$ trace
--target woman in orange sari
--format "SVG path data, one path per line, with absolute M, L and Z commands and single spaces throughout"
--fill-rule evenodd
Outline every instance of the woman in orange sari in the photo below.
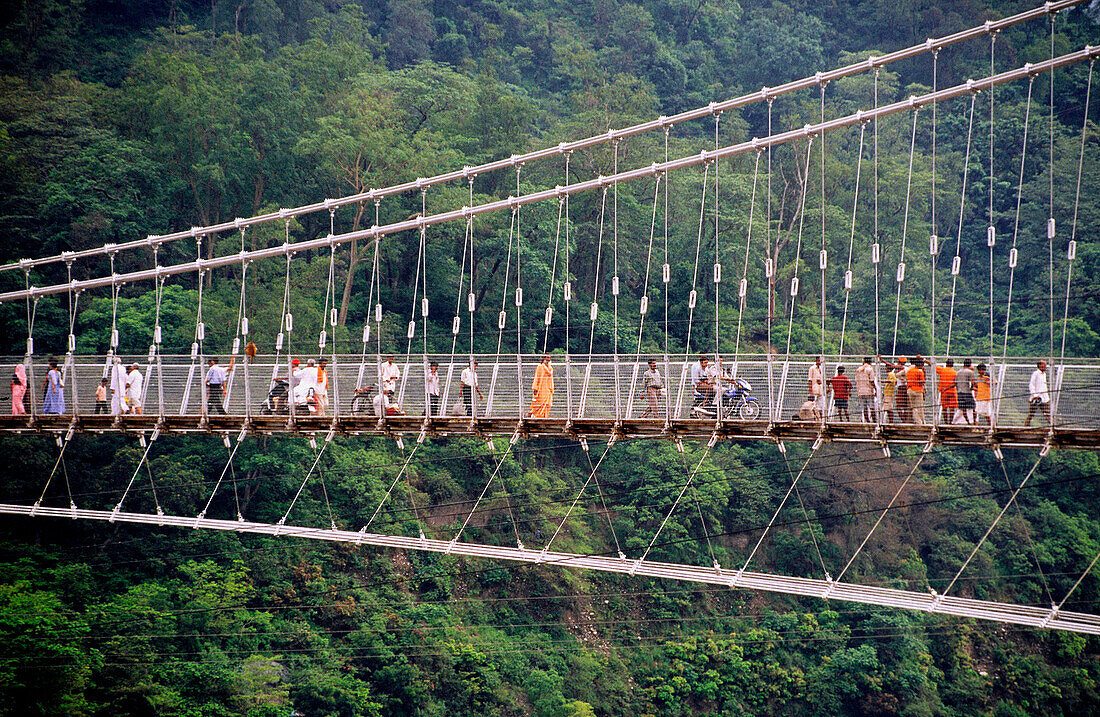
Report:
M 548 418 L 551 406 L 554 388 L 553 373 L 549 355 L 544 355 L 541 363 L 537 366 L 532 387 L 533 396 L 529 416 L 533 418 Z

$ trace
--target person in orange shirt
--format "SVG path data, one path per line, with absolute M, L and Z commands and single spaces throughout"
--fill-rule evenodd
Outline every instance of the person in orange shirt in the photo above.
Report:
M 551 406 L 554 388 L 553 371 L 550 362 L 550 356 L 545 354 L 541 362 L 536 368 L 535 376 L 532 387 L 533 396 L 529 416 L 533 418 L 548 418 Z
M 957 373 L 955 369 L 953 359 L 947 358 L 944 366 L 936 365 L 937 383 L 937 388 L 939 392 L 941 409 L 940 422 L 949 424 L 953 423 L 958 403 L 958 395 L 955 381 Z
M 925 373 L 923 369 L 924 359 L 918 355 L 913 358 L 912 366 L 905 374 L 909 411 L 915 424 L 924 425 Z
M 992 401 L 992 379 L 987 370 L 987 366 L 981 362 L 977 367 L 978 374 L 974 384 L 974 392 L 976 423 L 980 423 L 983 417 L 991 427 L 995 427 L 995 422 L 993 418 Z

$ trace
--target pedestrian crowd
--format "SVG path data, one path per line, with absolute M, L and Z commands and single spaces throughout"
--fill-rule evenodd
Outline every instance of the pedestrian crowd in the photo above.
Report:
M 820 355 L 809 367 L 806 374 L 806 398 L 793 418 L 797 420 L 875 423 L 952 424 L 993 427 L 997 425 L 996 386 L 988 366 L 965 357 L 957 369 L 953 357 L 936 363 L 918 355 L 890 358 L 868 356 L 849 374 L 846 365 L 837 365 L 828 377 Z M 120 357 L 113 357 L 94 391 L 94 415 L 142 415 L 147 380 L 139 363 L 125 364 Z M 274 378 L 287 383 L 287 390 L 273 398 L 278 410 L 282 401 L 292 401 L 299 414 L 325 416 L 329 412 L 330 382 L 326 359 L 291 360 L 287 375 Z M 702 355 L 690 365 L 691 417 L 712 418 L 722 395 L 731 396 L 722 384 L 738 384 L 734 371 L 723 371 L 721 357 L 712 365 L 708 356 Z M 354 389 L 354 398 L 365 397 L 377 416 L 404 415 L 397 398 L 405 393 L 402 368 L 391 354 L 378 367 L 377 395 L 369 397 L 376 387 Z M 662 418 L 668 413 L 668 378 L 651 357 L 638 377 L 638 399 L 644 409 L 639 418 Z M 555 394 L 554 369 L 549 353 L 535 367 L 526 417 L 539 419 L 551 416 Z M 204 380 L 206 414 L 226 415 L 228 383 L 236 365 L 236 356 L 225 367 L 214 357 L 208 359 Z M 448 415 L 474 417 L 485 410 L 476 359 L 471 359 L 459 374 L 459 399 L 451 406 Z M 1046 360 L 1039 360 L 1027 384 L 1026 427 L 1038 416 L 1051 425 L 1051 397 Z M 56 359 L 50 359 L 41 387 L 41 414 L 66 413 L 66 381 Z M 438 361 L 430 361 L 424 379 L 425 410 L 431 416 L 443 416 L 443 390 Z M 27 415 L 31 402 L 27 365 L 15 364 L 11 379 L 12 415 Z

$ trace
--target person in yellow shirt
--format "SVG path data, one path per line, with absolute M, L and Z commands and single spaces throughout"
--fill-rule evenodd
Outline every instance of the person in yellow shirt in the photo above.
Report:
M 554 388 L 553 373 L 549 355 L 545 354 L 540 364 L 536 367 L 535 376 L 532 386 L 533 398 L 529 414 L 533 418 L 548 418 L 551 406 Z

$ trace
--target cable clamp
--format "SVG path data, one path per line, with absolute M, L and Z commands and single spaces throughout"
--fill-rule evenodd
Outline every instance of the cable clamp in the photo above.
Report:
M 1040 450 L 1040 457 L 1044 457 L 1050 452 L 1051 448 L 1050 438 L 1048 437 L 1043 446 Z
M 1039 626 L 1041 628 L 1046 628 L 1052 620 L 1056 618 L 1060 610 L 1060 606 L 1056 605 L 1052 603 L 1050 612 L 1042 621 Z
M 642 560 L 641 557 L 633 562 L 628 574 L 633 577 L 636 573 L 641 564 Z
M 588 453 L 589 451 L 589 447 L 588 442 L 586 438 L 581 438 L 580 440 L 580 444 L 584 452 Z
M 815 440 L 812 447 L 812 451 L 817 451 L 823 443 L 825 438 L 823 435 L 819 434 Z
M 426 438 L 427 433 L 427 429 L 422 429 L 417 439 L 417 444 L 423 444 Z
M 999 445 L 993 446 L 993 452 L 995 456 L 999 461 L 1003 461 L 1003 454 Z
M 720 576 L 721 574 L 722 576 L 722 570 L 720 564 L 717 560 L 713 560 L 713 566 L 716 574 Z
M 930 453 L 934 445 L 934 440 L 930 439 L 925 445 L 922 450 L 922 453 L 926 454 Z
M 676 448 L 680 454 L 684 454 L 685 450 L 681 439 L 677 438 L 675 441 Z
M 719 440 L 719 436 L 717 432 L 713 432 L 707 444 L 707 449 L 713 448 Z

